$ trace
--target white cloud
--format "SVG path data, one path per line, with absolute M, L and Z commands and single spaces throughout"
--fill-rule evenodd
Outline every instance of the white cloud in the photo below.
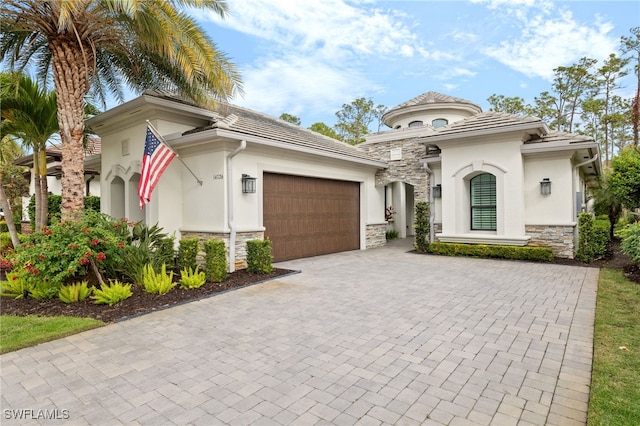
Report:
M 417 56 L 437 58 L 438 52 L 427 52 L 422 48 L 421 43 L 406 23 L 409 17 L 395 10 L 381 10 L 369 1 L 349 2 L 342 0 L 237 0 L 229 3 L 231 13 L 223 21 L 213 13 L 208 17 L 218 25 L 246 34 L 257 40 L 259 49 L 264 47 L 263 53 L 250 64 L 245 64 L 242 71 L 244 83 L 245 97 L 234 102 L 276 116 L 283 112 L 309 115 L 310 111 L 335 113 L 346 101 L 362 96 L 367 96 L 381 88 L 363 73 L 375 60 L 379 65 L 386 60 L 392 61 Z
M 556 8 L 548 2 L 543 2 L 530 9 L 518 9 L 516 14 L 510 12 L 511 16 L 516 16 L 521 28 L 521 34 L 513 39 L 503 41 L 496 45 L 490 45 L 483 50 L 486 55 L 530 77 L 540 77 L 551 81 L 553 77 L 553 69 L 559 66 L 572 64 L 585 56 L 598 59 L 603 59 L 616 50 L 618 39 L 609 35 L 613 28 L 612 23 L 604 22 L 597 18 L 595 24 L 591 23 L 586 24 L 578 22 L 570 11 Z M 523 1 L 524 6 L 529 6 L 535 2 Z M 504 0 L 492 0 L 491 5 L 502 2 Z

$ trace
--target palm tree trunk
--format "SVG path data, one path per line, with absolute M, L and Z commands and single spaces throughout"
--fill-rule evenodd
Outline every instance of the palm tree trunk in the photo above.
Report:
M 83 48 L 74 40 L 69 40 L 61 37 L 49 40 L 52 57 L 53 72 L 55 87 L 57 95 L 58 119 L 62 144 L 62 174 L 61 181 L 62 189 L 61 212 L 62 220 L 73 220 L 77 213 L 82 211 L 84 207 L 84 153 L 82 144 L 84 128 L 84 97 L 89 90 L 88 77 L 92 72 L 93 60 L 91 48 L 87 46 Z
M 41 222 L 39 228 L 40 229 L 48 225 L 48 192 L 47 171 L 46 152 L 46 148 L 42 148 L 39 152 L 39 172 L 41 197 L 40 212 L 40 218 Z
M 13 216 L 10 204 L 5 194 L 4 187 L 0 184 L 0 203 L 2 206 L 4 213 L 6 222 L 13 246 L 18 248 L 19 242 L 17 230 L 15 224 L 13 220 Z
M 40 207 L 42 202 L 41 182 L 39 174 L 40 169 L 39 164 L 39 158 L 38 149 L 34 147 L 33 160 L 33 177 L 34 187 L 35 207 L 34 211 L 35 217 L 30 219 L 33 219 L 33 223 L 34 227 L 33 231 L 37 232 L 41 229 L 40 225 L 41 221 L 41 216 L 40 218 L 41 211 Z

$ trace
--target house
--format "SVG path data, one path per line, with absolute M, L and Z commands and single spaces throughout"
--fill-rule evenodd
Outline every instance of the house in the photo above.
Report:
M 84 175 L 85 179 L 85 196 L 91 195 L 100 196 L 100 179 L 99 179 L 101 163 L 101 142 L 100 138 L 94 137 L 88 137 L 84 151 L 85 155 L 84 165 L 85 165 Z M 60 195 L 62 189 L 60 180 L 62 173 L 61 165 L 62 155 L 62 148 L 58 145 L 54 144 L 45 148 L 45 155 L 47 166 L 47 189 L 50 194 Z M 24 174 L 24 176 L 30 184 L 29 195 L 35 194 L 35 184 L 32 173 L 34 162 L 32 153 L 18 158 L 14 162 L 15 165 L 29 168 Z M 23 197 L 22 203 L 23 205 L 23 226 L 27 227 L 30 219 L 27 208 L 31 197 Z
M 577 243 L 577 214 L 585 210 L 587 188 L 596 182 L 601 169 L 598 145 L 592 138 L 550 130 L 541 119 L 497 112 L 482 112 L 480 107 L 466 100 L 430 91 L 387 111 L 382 120 L 394 130 L 371 135 L 360 148 L 386 161 L 389 168 L 378 172 L 377 185 L 387 186 L 387 199 L 392 201 L 400 220 L 393 224 L 401 236 L 410 236 L 414 203 L 419 200 L 431 202 L 432 240 L 443 242 L 547 246 L 559 257 L 573 258 Z
M 147 92 L 139 97 L 89 119 L 87 123 L 102 139 L 101 210 L 113 216 L 160 225 L 165 231 L 179 238 L 196 237 L 201 239 L 216 238 L 224 240 L 228 248 L 230 270 L 245 267 L 246 240 L 269 238 L 273 241 L 273 256 L 276 261 L 342 251 L 369 248 L 385 244 L 384 188 L 375 186 L 376 171 L 386 168 L 386 163 L 354 147 L 260 113 L 222 103 L 213 111 L 155 92 Z M 137 191 L 148 119 L 188 168 L 175 159 L 168 167 L 153 192 L 151 202 L 141 211 Z
M 222 239 L 227 245 L 230 270 L 246 267 L 246 240 L 271 238 L 275 261 L 385 245 L 388 226 L 396 230 L 402 238 L 413 235 L 414 209 L 416 201 L 431 201 L 433 240 L 472 243 L 550 246 L 558 256 L 574 257 L 577 213 L 583 209 L 587 184 L 600 173 L 597 144 L 590 138 L 550 131 L 540 119 L 485 111 L 469 101 L 432 92 L 425 93 L 388 111 L 382 119 L 392 130 L 367 136 L 367 142 L 354 147 L 249 109 L 221 103 L 209 110 L 164 94 L 151 91 L 88 120 L 87 125 L 102 138 L 101 210 L 111 215 L 158 225 L 178 238 Z M 153 193 L 151 202 L 140 210 L 137 192 L 147 124 L 151 123 L 180 158 L 169 165 Z M 385 220 L 385 208 L 392 205 L 396 211 L 392 225 Z

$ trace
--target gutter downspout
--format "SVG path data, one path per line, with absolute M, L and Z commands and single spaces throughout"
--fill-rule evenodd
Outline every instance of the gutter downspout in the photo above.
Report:
M 229 245 L 229 259 L 228 272 L 234 272 L 235 268 L 236 226 L 234 222 L 234 207 L 233 186 L 232 159 L 242 151 L 246 149 L 246 140 L 241 140 L 239 146 L 231 153 L 227 155 L 227 195 L 228 217 L 228 225 L 230 230 Z
M 430 239 L 429 243 L 434 242 L 435 234 L 434 228 L 435 214 L 433 192 L 430 188 L 433 184 L 432 179 L 433 181 L 434 172 L 429 168 L 428 163 L 424 163 L 424 168 L 427 172 L 429 176 L 429 194 L 430 192 L 429 200 L 430 218 L 429 216 L 430 229 L 430 233 L 429 237 Z

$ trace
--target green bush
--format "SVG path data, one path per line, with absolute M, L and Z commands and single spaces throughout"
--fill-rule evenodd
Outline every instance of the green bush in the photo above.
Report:
M 205 260 L 204 271 L 207 277 L 208 281 L 215 282 L 223 282 L 227 277 L 227 273 L 228 267 L 226 257 L 226 250 L 224 241 L 215 239 L 211 239 L 204 242 Z
M 184 238 L 179 241 L 178 254 L 178 267 L 181 271 L 186 268 L 189 268 L 193 270 L 197 270 L 197 263 L 198 245 L 199 241 L 198 238 Z
M 388 231 L 386 231 L 385 238 L 386 236 L 386 240 L 390 240 L 397 239 L 399 235 L 397 230 L 390 230 Z
M 165 263 L 161 267 L 160 272 L 156 272 L 150 263 L 143 268 L 143 285 L 147 293 L 163 295 L 167 293 L 177 284 L 173 282 L 173 273 L 172 271 L 167 274 Z
M 482 257 L 520 260 L 549 262 L 553 260 L 553 253 L 551 249 L 547 247 L 534 247 L 526 246 L 524 247 L 516 246 L 486 245 L 443 243 L 431 243 L 429 246 L 429 252 L 440 255 L 453 256 L 459 256 Z
M 20 277 L 18 273 L 12 272 L 8 272 L 6 275 L 7 281 L 0 281 L 0 296 L 12 298 L 16 299 L 29 297 L 28 296 L 33 286 L 33 285 L 24 278 Z
M 145 265 L 150 263 L 156 271 L 160 269 L 163 263 L 173 265 L 173 238 L 171 244 L 168 243 L 169 238 L 157 224 L 150 227 L 144 223 L 138 222 L 133 225 L 130 232 L 129 239 L 130 244 L 126 246 L 126 255 L 123 264 L 123 273 L 128 279 L 137 284 L 143 284 L 143 272 Z M 171 255 L 169 255 L 169 247 L 171 247 Z
M 578 247 L 576 253 L 576 259 L 583 262 L 589 263 L 596 259 L 601 258 L 605 256 L 608 243 L 610 239 L 610 223 L 608 219 L 599 219 L 595 220 L 591 214 L 587 213 L 580 213 L 578 219 Z
M 37 300 L 48 300 L 56 298 L 58 296 L 61 285 L 60 283 L 54 283 L 37 279 L 31 288 L 29 293 L 31 297 Z
M 111 284 L 102 284 L 100 289 L 95 289 L 94 293 L 91 297 L 94 301 L 95 304 L 107 304 L 111 306 L 120 302 L 132 296 L 133 294 L 131 290 L 131 284 L 124 284 L 116 280 L 109 283 Z
M 204 272 L 200 272 L 197 268 L 195 269 L 190 268 L 186 268 L 181 270 L 180 288 L 185 289 L 195 289 L 201 287 L 206 281 L 206 277 Z
M 54 219 L 59 219 L 61 214 L 61 205 L 62 197 L 59 195 L 50 194 L 48 197 L 48 214 L 49 218 L 47 224 L 50 225 Z M 96 196 L 84 196 L 85 209 L 100 212 L 100 197 Z M 31 226 L 31 230 L 35 228 L 35 195 L 32 195 L 27 206 Z
M 640 222 L 626 227 L 622 234 L 621 248 L 622 252 L 631 258 L 636 264 L 640 265 Z
M 122 230 L 126 225 L 112 220 L 107 216 L 87 209 L 77 221 L 54 222 L 50 227 L 46 227 L 41 231 L 25 236 L 25 241 L 15 251 L 9 260 L 14 265 L 14 270 L 23 278 L 31 277 L 58 287 L 76 276 L 86 275 L 92 261 L 102 274 L 108 278 L 117 278 L 123 268 L 126 238 L 122 235 L 128 233 L 128 229 Z
M 90 296 L 93 290 L 93 287 L 88 287 L 88 281 L 82 281 L 81 282 L 68 285 L 64 285 L 59 289 L 58 297 L 62 302 L 67 303 L 73 303 L 85 300 L 86 298 Z
M 5 220 L 1 220 L 0 223 L 0 233 L 7 233 L 8 231 L 8 226 Z
M 252 273 L 267 274 L 273 272 L 272 257 L 272 244 L 269 239 L 261 240 L 247 240 L 247 262 L 248 266 L 247 268 L 248 272 Z
M 611 225 L 609 219 L 605 218 L 606 219 L 597 219 L 593 222 L 592 233 L 593 249 L 594 259 L 600 259 L 605 257 L 607 248 L 610 241 L 611 229 Z
M 418 252 L 429 252 L 430 224 L 430 207 L 429 203 L 422 201 L 416 203 L 415 208 L 415 247 Z

